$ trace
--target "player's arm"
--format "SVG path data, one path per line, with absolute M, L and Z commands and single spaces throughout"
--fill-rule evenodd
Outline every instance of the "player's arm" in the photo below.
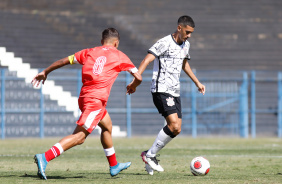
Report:
M 134 78 L 132 82 L 127 86 L 127 90 L 126 94 L 130 94 L 129 95 L 135 92 L 137 87 L 138 86 L 140 85 L 142 81 L 142 77 L 140 73 L 138 71 L 134 73 L 130 72 L 131 74 Z
M 149 53 L 148 53 L 140 64 L 138 71 L 141 75 L 142 74 L 150 63 L 156 58 L 153 54 Z
M 35 76 L 31 82 L 33 85 L 34 86 L 38 87 L 40 83 L 41 80 L 43 85 L 46 79 L 47 79 L 47 75 L 54 70 L 55 70 L 69 64 L 71 64 L 70 61 L 69 57 L 66 57 L 61 59 L 57 61 L 56 61 L 53 63 L 48 67 L 41 72 Z
M 183 63 L 182 68 L 187 75 L 188 75 L 198 88 L 198 91 L 202 93 L 204 96 L 205 92 L 205 86 L 199 82 L 199 81 L 195 75 L 194 74 L 188 62 L 188 59 L 184 59 Z
M 139 67 L 138 72 L 134 73 L 135 74 L 131 73 L 134 77 L 135 77 L 131 83 L 127 86 L 127 90 L 126 94 L 130 94 L 129 95 L 135 92 L 136 91 L 136 87 L 142 82 L 142 78 L 141 74 L 145 71 L 146 68 L 149 64 L 150 63 L 155 59 L 155 56 L 153 54 L 149 53 L 150 54 L 147 54 L 141 63 Z

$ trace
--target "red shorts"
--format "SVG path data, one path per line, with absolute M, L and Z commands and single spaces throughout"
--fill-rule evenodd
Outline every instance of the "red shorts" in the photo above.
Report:
M 90 133 L 93 131 L 100 121 L 101 120 L 104 118 L 107 113 L 106 106 L 107 102 L 102 101 L 98 99 L 92 98 L 88 98 L 82 97 L 84 98 L 79 98 L 78 102 L 79 106 L 80 109 L 82 113 L 79 119 L 76 123 L 81 126 L 83 127 Z

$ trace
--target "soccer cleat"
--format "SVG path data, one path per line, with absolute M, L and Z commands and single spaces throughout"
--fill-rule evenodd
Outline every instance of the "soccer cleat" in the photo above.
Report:
M 151 166 L 146 163 L 145 164 L 145 169 L 149 175 L 153 175 L 154 174 L 154 170 L 150 167 Z
M 165 171 L 164 170 L 160 164 L 157 162 L 160 161 L 156 159 L 156 155 L 155 157 L 147 157 L 146 155 L 147 151 L 145 151 L 141 153 L 142 160 L 147 164 L 154 170 L 161 172 Z
M 110 172 L 111 176 L 115 176 L 121 172 L 123 170 L 127 169 L 131 164 L 131 162 L 128 162 L 124 163 L 119 163 L 115 166 L 110 166 Z
M 143 151 L 140 156 L 142 157 L 142 159 L 145 163 L 145 169 L 149 175 L 153 175 L 154 171 L 147 163 L 148 162 L 144 161 L 143 157 L 145 156 L 146 158 L 146 155 L 147 151 Z
M 38 173 L 36 174 L 40 177 L 39 178 L 47 180 L 47 178 L 45 174 L 45 170 L 48 163 L 46 160 L 45 155 L 45 153 L 41 154 L 37 154 L 34 156 L 35 164 L 36 162 L 38 169 Z

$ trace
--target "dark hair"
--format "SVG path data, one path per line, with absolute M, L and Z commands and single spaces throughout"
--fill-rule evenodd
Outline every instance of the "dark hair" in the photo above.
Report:
M 102 33 L 102 40 L 105 40 L 112 37 L 116 37 L 116 38 L 120 39 L 119 32 L 114 28 L 109 28 L 105 29 Z
M 180 24 L 184 26 L 188 26 L 187 25 L 193 28 L 195 27 L 195 24 L 193 20 L 190 16 L 184 15 L 185 16 L 181 16 L 178 20 L 178 26 Z

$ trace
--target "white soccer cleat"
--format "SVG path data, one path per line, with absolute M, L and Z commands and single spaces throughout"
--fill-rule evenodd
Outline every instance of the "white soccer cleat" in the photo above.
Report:
M 147 164 L 154 170 L 161 172 L 165 171 L 164 170 L 160 164 L 157 162 L 160 161 L 155 158 L 157 157 L 147 157 L 146 154 L 147 152 L 145 151 L 141 153 L 142 160 Z
M 149 166 L 153 169 L 160 172 L 163 172 L 164 170 L 160 164 L 157 162 L 160 161 L 155 158 L 157 157 L 146 157 L 146 160 Z
M 153 175 L 154 171 L 146 162 L 145 164 L 145 169 L 149 175 Z

